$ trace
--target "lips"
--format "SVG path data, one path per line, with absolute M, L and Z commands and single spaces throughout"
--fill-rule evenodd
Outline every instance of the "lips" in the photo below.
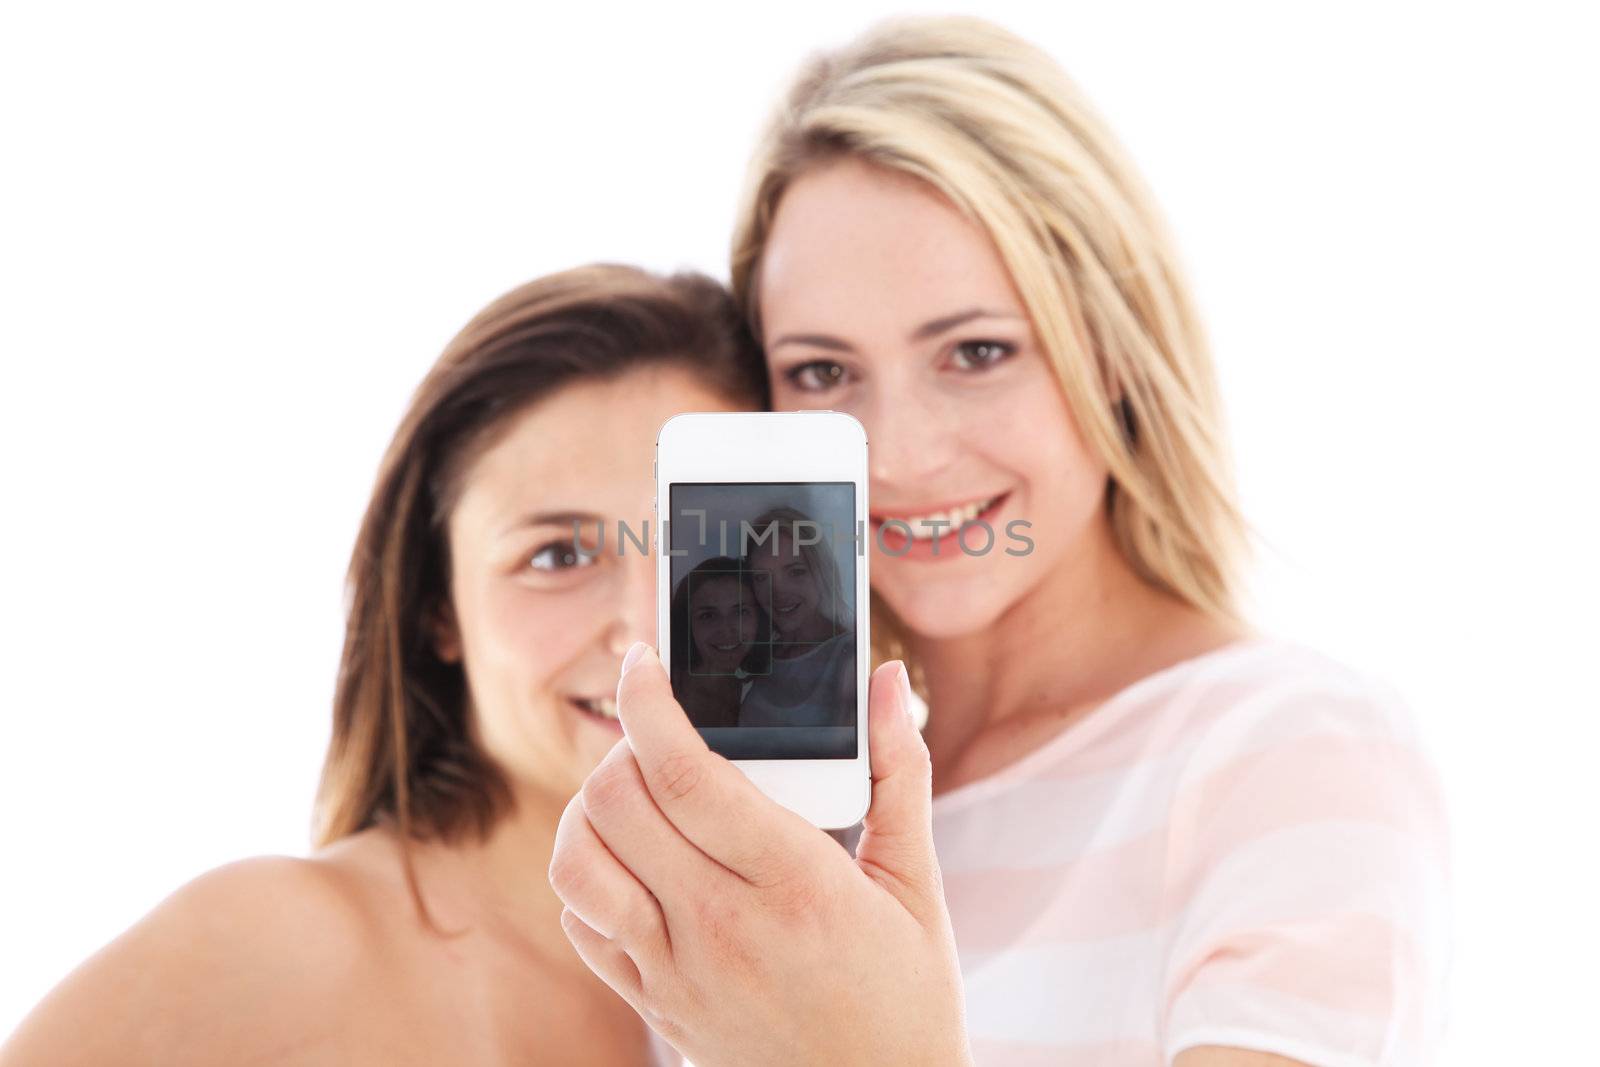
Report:
M 995 495 L 969 498 L 965 501 L 894 513 L 885 512 L 872 515 L 870 523 L 885 552 L 898 558 L 921 560 L 953 559 L 964 555 L 957 540 L 961 527 L 976 522 L 988 523 L 999 513 L 1011 494 L 1008 490 Z M 975 550 L 979 545 L 968 543 Z

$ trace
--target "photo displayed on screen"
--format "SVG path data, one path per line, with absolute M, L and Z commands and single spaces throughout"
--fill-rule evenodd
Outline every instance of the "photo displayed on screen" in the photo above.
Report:
M 856 570 L 857 526 L 854 483 L 675 483 L 670 486 L 667 539 L 671 578 L 671 676 L 675 694 L 712 749 L 732 759 L 855 758 L 857 754 Z

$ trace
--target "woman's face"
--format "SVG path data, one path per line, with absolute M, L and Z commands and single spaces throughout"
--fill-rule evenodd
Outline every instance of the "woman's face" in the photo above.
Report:
M 652 512 L 654 443 L 658 427 L 672 414 L 694 410 L 731 410 L 730 403 L 679 368 L 633 370 L 617 381 L 570 384 L 511 418 L 506 431 L 471 464 L 449 523 L 453 618 L 440 626 L 439 651 L 445 659 L 463 660 L 471 695 L 474 725 L 485 748 L 519 785 L 567 799 L 620 736 L 613 703 L 622 657 L 634 641 L 655 639 L 655 560 L 631 542 L 619 542 L 619 521 L 649 546 L 642 529 Z M 583 546 L 592 551 L 604 526 L 604 551 L 584 553 L 575 549 L 573 519 L 580 520 Z
M 804 642 L 824 639 L 831 628 L 822 614 L 823 609 L 832 605 L 821 605 L 818 581 L 806 554 L 796 550 L 793 539 L 788 533 L 776 532 L 768 541 L 752 549 L 749 560 L 757 602 L 771 620 L 774 642 Z
M 1069 555 L 1101 514 L 1107 471 L 1083 440 L 1006 270 L 987 235 L 929 187 L 907 176 L 849 159 L 808 172 L 793 183 L 780 202 L 760 271 L 759 299 L 775 409 L 828 408 L 849 412 L 863 423 L 870 439 L 872 583 L 906 625 L 923 636 L 950 637 L 986 627 Z M 995 532 L 992 547 L 982 526 L 966 531 L 967 555 L 948 526 L 923 527 L 924 518 L 958 524 L 975 516 Z M 905 521 L 917 537 L 909 542 L 885 520 Z
M 756 606 L 744 582 L 733 576 L 694 575 L 690 579 L 693 584 L 689 605 L 691 632 L 698 654 L 697 673 L 729 675 L 741 664 L 756 637 Z

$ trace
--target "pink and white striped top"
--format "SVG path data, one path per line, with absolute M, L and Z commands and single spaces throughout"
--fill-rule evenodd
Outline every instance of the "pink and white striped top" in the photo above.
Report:
M 1102 1067 L 1167 1064 L 1183 1048 L 1212 1044 L 1272 1052 L 1321 1067 L 1428 1063 L 1440 1027 L 1447 941 L 1447 834 L 1437 782 L 1418 746 L 1405 707 L 1393 688 L 1302 645 L 1266 636 L 1236 643 L 1144 677 L 1005 770 L 935 797 L 934 829 L 965 982 L 969 1032 L 979 1065 L 1093 1064 Z

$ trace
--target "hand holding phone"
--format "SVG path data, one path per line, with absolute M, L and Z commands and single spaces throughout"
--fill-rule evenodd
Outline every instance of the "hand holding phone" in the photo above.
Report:
M 911 719 L 904 665 L 887 662 L 871 675 L 867 732 L 874 770 L 870 802 L 854 857 L 800 816 L 760 792 L 747 775 L 707 748 L 673 695 L 666 669 L 646 646 L 636 646 L 626 660 L 617 703 L 627 739 L 614 747 L 565 810 L 558 828 L 549 880 L 565 904 L 561 925 L 584 962 L 680 1052 L 700 1067 L 740 1064 L 907 1063 L 964 1067 L 972 1062 L 964 1028 L 962 983 L 931 833 L 931 766 L 926 748 Z

